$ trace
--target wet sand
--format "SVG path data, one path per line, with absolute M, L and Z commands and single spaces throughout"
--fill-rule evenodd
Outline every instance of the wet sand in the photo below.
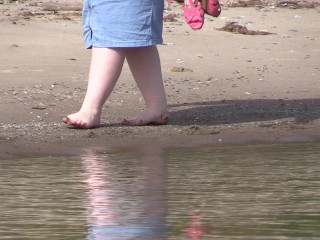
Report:
M 144 108 L 144 103 L 126 63 L 113 93 L 106 103 L 103 112 L 101 128 L 85 130 L 73 129 L 62 123 L 61 118 L 79 109 L 85 93 L 90 59 L 90 50 L 85 49 L 82 37 L 81 18 L 79 11 L 69 12 L 50 12 L 42 11 L 40 2 L 31 6 L 27 4 L 0 4 L 0 49 L 1 53 L 0 78 L 0 158 L 14 153 L 25 152 L 73 153 L 87 147 L 116 147 L 141 143 L 172 145 L 223 144 L 255 143 L 285 141 L 316 141 L 320 139 L 320 34 L 320 26 L 317 22 L 320 16 L 319 7 L 293 9 L 270 5 L 241 8 L 224 7 L 220 18 L 207 17 L 202 31 L 194 31 L 184 22 L 180 5 L 176 2 L 166 7 L 165 16 L 172 14 L 171 21 L 164 22 L 164 43 L 158 47 L 162 61 L 163 75 L 168 96 L 170 121 L 166 126 L 127 127 L 119 124 L 124 117 L 133 115 Z M 228 22 L 235 22 L 253 31 L 268 31 L 271 35 L 250 35 L 238 34 L 218 30 Z

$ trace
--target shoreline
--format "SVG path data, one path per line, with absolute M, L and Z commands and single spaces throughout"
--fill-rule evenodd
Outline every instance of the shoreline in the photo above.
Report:
M 103 135 L 97 136 L 93 129 L 89 130 L 83 130 L 83 135 L 76 141 L 70 135 L 70 138 L 61 140 L 39 141 L 32 142 L 32 136 L 30 140 L 24 138 L 22 141 L 4 142 L 0 142 L 0 159 L 9 159 L 21 156 L 25 157 L 54 156 L 80 156 L 85 153 L 88 149 L 106 152 L 120 152 L 143 148 L 147 149 L 154 148 L 160 149 L 175 148 L 218 147 L 247 146 L 260 145 L 313 143 L 320 142 L 320 134 L 312 128 L 304 127 L 298 127 L 293 130 L 292 125 L 288 128 L 258 129 L 249 129 L 246 125 L 245 129 L 240 127 L 236 130 L 229 127 L 222 129 L 213 133 L 207 134 L 201 133 L 202 129 L 194 126 L 189 128 L 194 132 L 187 135 L 169 134 L 165 136 L 160 134 L 145 134 L 142 136 L 139 134 L 135 135 L 119 136 L 112 135 L 109 139 L 107 135 Z M 159 127 L 150 127 L 154 129 Z M 320 130 L 318 127 L 316 130 Z

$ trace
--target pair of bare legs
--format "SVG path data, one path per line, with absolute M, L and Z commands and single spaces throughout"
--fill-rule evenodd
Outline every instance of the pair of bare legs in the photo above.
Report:
M 63 118 L 63 122 L 81 128 L 94 128 L 100 126 L 101 113 L 103 105 L 111 93 L 120 75 L 125 59 L 127 59 L 128 64 L 139 89 L 146 103 L 146 109 L 138 115 L 124 120 L 122 124 L 131 125 L 162 124 L 166 124 L 168 120 L 166 112 L 167 107 L 166 96 L 162 77 L 160 60 L 158 51 L 156 46 L 150 46 L 148 47 L 126 48 L 93 48 L 87 91 L 81 109 L 75 113 Z

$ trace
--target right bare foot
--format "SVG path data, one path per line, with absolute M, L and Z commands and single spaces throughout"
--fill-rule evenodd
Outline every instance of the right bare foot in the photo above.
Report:
M 63 122 L 72 126 L 79 128 L 87 129 L 100 127 L 100 115 L 98 114 L 92 114 L 84 112 L 78 111 L 80 112 L 75 113 L 65 117 L 63 117 Z

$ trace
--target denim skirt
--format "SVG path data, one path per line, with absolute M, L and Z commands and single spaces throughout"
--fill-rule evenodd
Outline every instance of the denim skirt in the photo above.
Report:
M 83 31 L 86 48 L 99 47 L 139 47 L 155 45 L 162 43 L 163 14 L 164 6 L 164 0 L 84 0 L 83 7 Z

